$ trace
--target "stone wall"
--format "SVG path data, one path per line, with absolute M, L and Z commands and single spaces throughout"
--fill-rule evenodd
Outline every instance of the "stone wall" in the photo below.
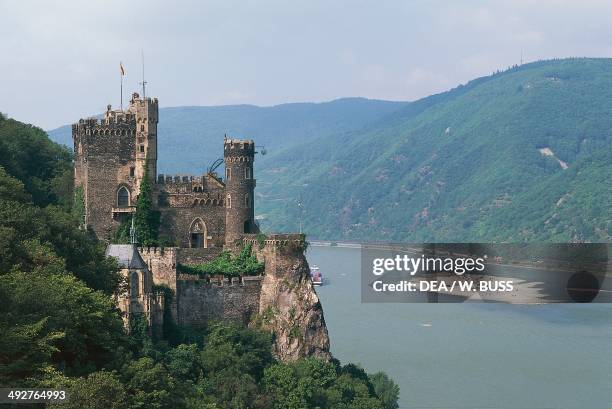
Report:
M 177 256 L 177 262 L 180 264 L 199 264 L 210 261 L 216 257 L 224 250 L 220 247 L 212 247 L 210 248 L 181 248 Z
M 86 209 L 85 221 L 100 239 L 107 240 L 111 237 L 112 231 L 117 225 L 118 221 L 113 219 L 113 208 L 117 206 L 117 190 L 124 185 L 129 191 L 131 204 L 135 201 L 136 182 L 135 178 L 130 176 L 130 168 L 134 166 L 135 154 L 135 140 L 133 132 L 133 123 L 127 120 L 120 122 L 108 124 L 94 120 L 87 120 L 73 126 L 73 133 L 75 154 L 75 184 L 83 187 L 85 205 Z
M 197 205 L 185 208 L 169 207 L 163 207 L 159 208 L 161 214 L 160 237 L 167 237 L 176 245 L 180 247 L 190 247 L 190 235 L 193 225 L 199 220 L 205 225 L 206 233 L 206 247 L 222 247 L 224 240 L 225 216 L 225 211 L 222 205 Z
M 138 249 L 143 260 L 147 265 L 153 276 L 153 280 L 154 284 L 167 286 L 175 291 L 177 278 L 176 275 L 177 253 L 181 250 L 173 247 L 159 248 L 161 247 L 142 247 Z
M 149 248 L 139 248 L 139 253 L 151 272 L 154 284 L 168 286 L 176 295 L 177 285 L 177 274 L 176 270 L 177 262 L 177 253 L 180 249 L 169 247 L 163 248 L 151 247 Z M 177 321 L 177 309 L 178 301 L 176 296 L 174 296 L 170 306 L 173 319 Z
M 174 245 L 181 247 L 191 247 L 190 235 L 194 230 L 194 226 L 199 223 L 206 230 L 204 247 L 220 247 L 224 244 L 225 226 L 225 219 L 224 196 L 225 186 L 219 178 L 210 174 L 201 176 L 158 175 L 154 191 L 154 202 L 161 215 L 160 237 L 170 239 Z
M 139 253 L 151 272 L 154 284 L 168 286 L 174 293 L 171 305 L 171 313 L 175 322 L 196 327 L 203 326 L 210 320 L 214 320 L 235 322 L 246 325 L 253 314 L 258 312 L 260 287 L 262 277 L 244 277 L 240 280 L 204 280 L 193 276 L 177 273 L 177 264 L 195 264 L 209 261 L 221 252 L 222 248 L 182 248 L 170 247 L 162 248 L 139 248 Z
M 235 278 L 231 280 L 223 279 L 221 281 L 197 279 L 182 279 L 177 281 L 178 315 L 178 324 L 193 327 L 203 327 L 211 322 L 218 321 L 231 322 L 247 326 L 252 317 L 258 312 L 261 288 L 262 277 L 242 277 L 241 279 Z

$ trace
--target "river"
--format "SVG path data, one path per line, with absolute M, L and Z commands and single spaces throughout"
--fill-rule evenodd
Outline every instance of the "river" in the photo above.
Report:
M 309 247 L 307 255 L 309 263 L 318 265 L 326 278 L 324 285 L 316 289 L 323 306 L 330 337 L 332 354 L 344 363 L 349 362 L 359 363 L 369 372 L 386 371 L 401 387 L 400 409 L 436 408 L 487 409 L 595 409 L 612 408 L 612 304 L 574 304 L 518 305 L 474 303 L 466 304 L 361 304 L 360 299 L 360 250 L 352 248 L 324 247 Z

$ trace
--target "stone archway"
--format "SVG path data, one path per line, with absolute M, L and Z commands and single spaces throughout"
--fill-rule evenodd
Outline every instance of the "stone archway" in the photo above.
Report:
M 207 228 L 205 222 L 200 218 L 196 218 L 191 224 L 189 231 L 189 242 L 191 248 L 207 248 Z

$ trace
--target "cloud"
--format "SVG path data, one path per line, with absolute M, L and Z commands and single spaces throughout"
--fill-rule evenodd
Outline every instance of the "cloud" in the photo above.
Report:
M 140 52 L 144 49 L 150 94 L 158 96 L 162 106 L 227 103 L 248 103 L 266 105 L 292 101 L 320 101 L 346 96 L 363 96 L 373 98 L 414 99 L 437 92 L 519 62 L 522 49 L 526 60 L 568 56 L 611 56 L 612 30 L 607 18 L 612 12 L 612 3 L 601 0 L 566 1 L 544 0 L 536 2 L 525 0 L 503 1 L 486 0 L 392 1 L 374 2 L 349 0 L 294 2 L 275 0 L 245 1 L 145 0 L 33 1 L 0 2 L 0 35 L 4 57 L 0 62 L 0 109 L 19 119 L 49 128 L 74 121 L 80 117 L 102 111 L 108 102 L 118 106 L 119 92 L 118 62 L 122 60 L 128 72 L 124 82 L 127 90 L 137 89 L 140 78 Z

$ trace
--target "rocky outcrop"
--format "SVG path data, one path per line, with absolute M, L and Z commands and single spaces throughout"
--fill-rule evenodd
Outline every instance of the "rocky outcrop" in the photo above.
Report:
M 259 260 L 265 260 L 266 266 L 261 289 L 259 313 L 252 324 L 272 332 L 274 337 L 273 353 L 280 361 L 294 361 L 303 357 L 316 357 L 326 360 L 331 359 L 328 331 L 325 324 L 322 306 L 310 279 L 308 263 L 304 255 L 304 239 L 302 235 L 284 235 L 267 236 L 265 240 L 259 237 L 259 242 L 253 241 L 253 248 Z

